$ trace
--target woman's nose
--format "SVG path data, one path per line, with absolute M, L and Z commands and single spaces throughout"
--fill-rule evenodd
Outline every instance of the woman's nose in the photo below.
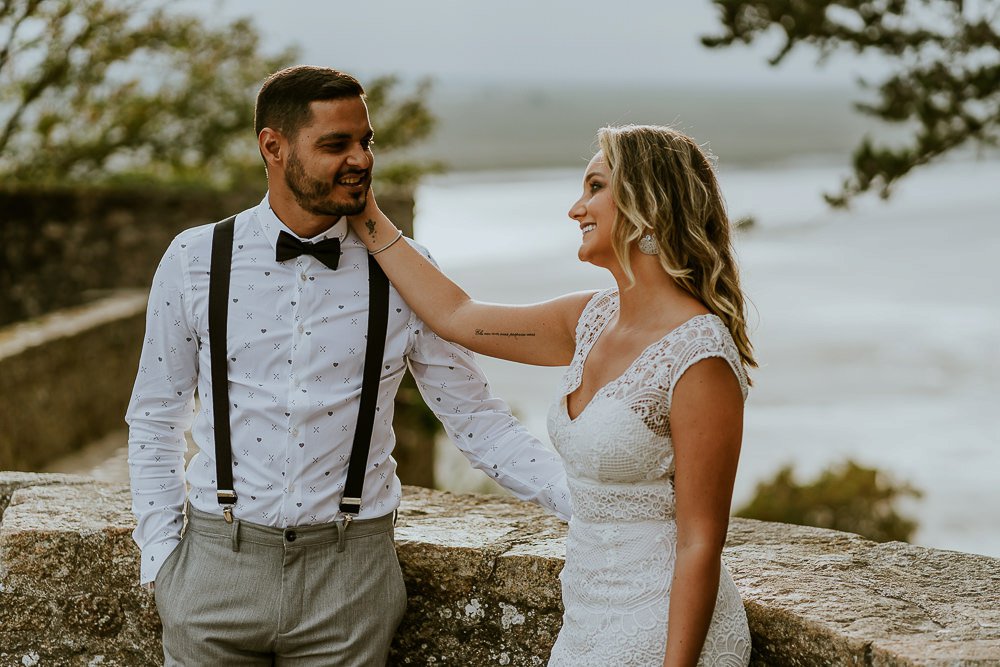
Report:
M 575 202 L 568 211 L 568 215 L 571 219 L 578 220 L 583 217 L 586 213 L 586 208 L 583 202 L 582 198 Z

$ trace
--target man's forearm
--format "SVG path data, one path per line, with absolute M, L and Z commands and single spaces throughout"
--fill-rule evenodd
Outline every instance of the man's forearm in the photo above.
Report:
M 176 425 L 170 435 L 164 434 L 158 426 L 134 421 L 130 424 L 129 447 L 129 464 L 134 513 L 137 521 L 133 537 L 142 554 L 140 581 L 146 583 L 153 580 L 163 561 L 180 539 L 186 490 L 184 474 L 184 453 L 186 445 L 182 434 L 178 437 L 172 433 L 183 433 L 183 425 Z
M 457 442 L 474 466 L 480 469 L 519 499 L 536 503 L 567 521 L 571 514 L 571 505 L 564 467 L 559 455 L 545 447 L 518 423 L 506 431 L 488 451 L 489 455 L 485 458 L 476 458 L 476 451 L 465 452 L 460 437 Z

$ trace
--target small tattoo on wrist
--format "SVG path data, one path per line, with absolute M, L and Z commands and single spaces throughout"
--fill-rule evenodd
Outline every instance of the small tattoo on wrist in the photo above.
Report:
M 536 333 L 530 332 L 487 332 L 482 329 L 475 329 L 475 335 L 480 336 L 487 336 L 510 337 L 516 338 L 521 337 L 534 337 Z
M 374 220 L 369 218 L 366 222 L 365 225 L 368 231 L 370 237 L 374 240 L 375 234 L 375 228 L 376 224 Z

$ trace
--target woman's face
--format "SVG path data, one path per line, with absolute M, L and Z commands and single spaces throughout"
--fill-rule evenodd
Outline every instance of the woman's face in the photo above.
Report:
M 579 259 L 605 268 L 617 262 L 611 244 L 611 235 L 617 214 L 617 207 L 612 197 L 610 185 L 610 172 L 604 159 L 603 152 L 599 151 L 588 164 L 583 181 L 583 194 L 573 205 L 567 215 L 579 224 L 583 241 L 578 251 Z

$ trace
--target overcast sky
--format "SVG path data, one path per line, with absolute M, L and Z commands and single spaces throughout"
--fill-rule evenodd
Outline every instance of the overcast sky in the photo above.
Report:
M 815 65 L 815 53 L 804 52 L 778 68 L 769 67 L 764 60 L 775 51 L 776 40 L 756 46 L 711 50 L 700 45 L 700 35 L 718 32 L 716 10 L 709 0 L 509 0 L 505 2 L 483 2 L 475 0 L 364 0 L 348 3 L 331 0 L 185 0 L 170 7 L 203 13 L 212 21 L 251 15 L 272 46 L 299 45 L 303 62 L 332 66 L 365 78 L 392 72 L 411 78 L 431 76 L 440 81 L 524 80 L 534 82 L 620 82 L 653 83 L 703 82 L 713 85 L 751 86 L 850 85 L 863 66 L 852 56 L 837 57 L 820 70 Z

